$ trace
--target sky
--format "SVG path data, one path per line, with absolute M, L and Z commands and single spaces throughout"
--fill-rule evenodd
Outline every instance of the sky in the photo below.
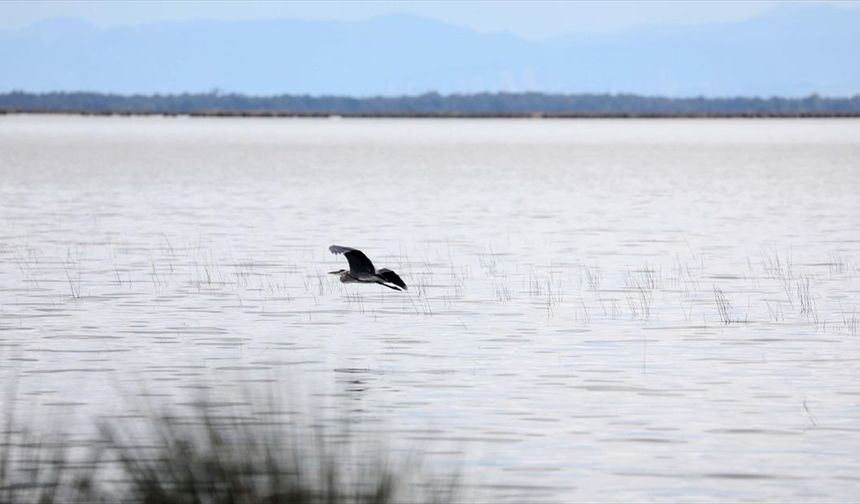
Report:
M 35 1 L 8 0 L 0 2 L 0 29 L 21 29 L 42 20 L 60 17 L 79 18 L 100 26 L 131 25 L 156 22 L 173 22 L 206 19 L 224 21 L 270 19 L 332 20 L 354 21 L 392 14 L 413 14 L 469 28 L 479 32 L 509 32 L 527 39 L 536 40 L 571 33 L 606 33 L 644 26 L 665 25 L 694 25 L 747 20 L 770 10 L 805 4 L 833 4 L 845 8 L 860 8 L 860 1 L 794 1 L 621 1 L 609 2 L 537 1 L 521 2 L 496 0 L 473 2 L 435 0 L 406 2 L 378 1 L 300 1 L 286 2 L 251 0 L 242 2 L 230 1 Z
M 609 1 L 603 2 L 515 1 L 330 1 L 326 2 L 226 1 L 0 1 L 0 91 L 92 91 L 116 93 L 171 93 L 220 91 L 262 95 L 286 93 L 364 96 L 439 93 L 519 92 L 580 93 L 631 93 L 655 96 L 853 96 L 860 93 L 860 2 L 811 1 Z

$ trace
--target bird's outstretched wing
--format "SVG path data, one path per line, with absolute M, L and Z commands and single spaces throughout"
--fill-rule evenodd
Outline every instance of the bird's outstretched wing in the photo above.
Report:
M 347 247 L 333 245 L 328 248 L 334 254 L 342 254 L 347 258 L 350 268 L 350 272 L 354 274 L 365 273 L 372 274 L 376 272 L 373 264 L 365 254 L 359 250 Z
M 385 280 L 385 281 L 395 285 L 402 288 L 403 290 L 407 290 L 407 287 L 405 283 L 395 272 L 384 268 L 377 271 L 377 275 Z

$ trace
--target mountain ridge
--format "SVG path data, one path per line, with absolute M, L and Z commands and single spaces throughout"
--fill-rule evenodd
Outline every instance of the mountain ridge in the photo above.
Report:
M 410 15 L 390 15 L 362 21 L 195 21 L 100 27 L 72 18 L 45 21 L 19 30 L 0 31 L 0 56 L 8 68 L 0 76 L 0 92 L 21 89 L 34 92 L 83 90 L 120 94 L 202 92 L 215 88 L 253 95 L 297 94 L 367 96 L 415 95 L 435 91 L 445 94 L 490 92 L 597 93 L 626 93 L 680 97 L 763 96 L 852 95 L 860 91 L 860 65 L 854 64 L 860 45 L 860 10 L 816 6 L 781 10 L 748 21 L 677 27 L 642 27 L 615 34 L 572 34 L 534 42 L 506 32 L 478 33 L 465 27 Z

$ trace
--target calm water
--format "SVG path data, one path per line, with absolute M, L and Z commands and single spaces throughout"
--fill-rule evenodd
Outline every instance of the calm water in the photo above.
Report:
M 46 428 L 59 428 L 85 439 L 95 416 L 126 415 L 145 404 L 184 404 L 205 394 L 228 401 L 254 391 L 290 389 L 321 409 L 347 410 L 362 431 L 382 431 L 393 447 L 420 448 L 429 464 L 464 467 L 474 492 L 484 498 L 549 502 L 605 500 L 760 500 L 853 501 L 860 488 L 860 120 L 294 120 L 0 116 L 0 381 L 17 380 L 18 393 L 1 395 Z M 362 248 L 378 266 L 395 269 L 411 288 L 404 294 L 373 286 L 343 285 L 324 273 L 346 265 L 326 250 L 333 243 Z

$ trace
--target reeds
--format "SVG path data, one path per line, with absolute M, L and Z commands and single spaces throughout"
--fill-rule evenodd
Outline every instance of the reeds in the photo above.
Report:
M 406 461 L 390 459 L 385 450 L 365 440 L 357 440 L 342 432 L 328 433 L 317 424 L 313 427 L 266 423 L 246 415 L 226 417 L 200 405 L 191 416 L 159 415 L 147 421 L 145 434 L 141 435 L 128 420 L 99 423 L 99 438 L 91 443 L 83 460 L 70 458 L 69 445 L 61 435 L 49 440 L 13 426 L 6 426 L 0 446 L 0 504 L 32 503 L 137 502 L 147 504 L 281 504 L 332 504 L 441 503 L 453 501 L 457 492 L 456 479 L 432 480 L 423 473 L 414 457 Z
M 733 323 L 732 314 L 732 306 L 725 294 L 720 288 L 713 286 L 714 299 L 716 304 L 720 319 L 723 324 L 727 325 Z

